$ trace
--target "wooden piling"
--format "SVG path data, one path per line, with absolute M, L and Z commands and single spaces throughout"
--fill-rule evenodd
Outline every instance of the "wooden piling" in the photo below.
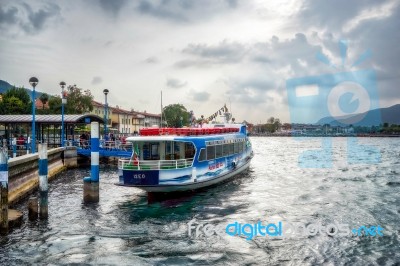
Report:
M 0 234 L 7 234 L 8 232 L 8 183 L 2 182 L 0 182 L 0 191 L 1 195 L 0 204 Z
M 0 197 L 0 233 L 3 234 L 7 234 L 8 232 L 8 151 L 6 146 L 3 146 L 0 150 L 0 192 L 1 196 Z
M 30 197 L 28 201 L 28 216 L 29 220 L 36 220 L 38 217 L 38 198 L 36 197 Z

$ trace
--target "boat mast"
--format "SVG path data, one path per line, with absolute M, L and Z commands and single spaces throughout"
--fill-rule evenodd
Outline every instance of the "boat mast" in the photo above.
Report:
M 161 117 L 160 124 L 160 128 L 162 128 L 163 122 L 163 110 L 162 95 L 162 89 L 161 92 Z

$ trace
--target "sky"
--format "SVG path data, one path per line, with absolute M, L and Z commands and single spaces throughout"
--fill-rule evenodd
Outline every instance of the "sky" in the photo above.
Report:
M 109 89 L 108 101 L 109 105 L 160 114 L 161 90 L 163 95 L 163 105 L 181 103 L 189 110 L 193 110 L 196 116 L 210 116 L 226 104 L 237 121 L 264 123 L 271 116 L 278 118 L 283 122 L 315 122 L 327 113 L 321 109 L 333 110 L 337 102 L 328 97 L 317 97 L 308 104 L 308 115 L 302 116 L 304 121 L 294 121 L 293 113 L 297 112 L 289 95 L 287 85 L 292 79 L 328 75 L 340 77 L 338 73 L 371 70 L 376 74 L 372 88 L 378 93 L 361 94 L 359 101 L 368 96 L 382 108 L 400 103 L 400 30 L 400 1 L 382 0 L 325 1 L 283 0 L 268 1 L 256 0 L 148 0 L 128 1 L 124 0 L 48 1 L 10 1 L 0 0 L 0 78 L 14 85 L 30 88 L 28 80 L 32 75 L 39 79 L 37 90 L 53 95 L 60 94 L 59 82 L 63 81 L 91 91 L 97 101 L 104 102 L 103 88 Z M 346 44 L 346 60 L 342 61 L 340 44 Z M 357 65 L 352 65 L 363 55 L 371 55 Z M 354 103 L 350 96 L 349 104 Z M 328 85 L 325 89 L 332 90 Z

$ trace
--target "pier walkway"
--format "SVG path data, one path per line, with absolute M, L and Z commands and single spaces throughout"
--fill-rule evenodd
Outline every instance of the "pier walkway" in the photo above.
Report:
M 132 144 L 128 143 L 123 144 L 119 141 L 106 141 L 100 140 L 99 153 L 100 157 L 115 157 L 130 158 L 132 154 Z M 78 155 L 90 157 L 91 155 L 91 150 L 90 141 L 79 141 L 81 142 L 73 141 L 75 142 L 70 141 L 66 146 L 73 146 L 77 147 L 77 153 Z

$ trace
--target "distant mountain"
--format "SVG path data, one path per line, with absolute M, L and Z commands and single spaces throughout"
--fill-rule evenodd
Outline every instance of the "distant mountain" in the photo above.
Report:
M 0 81 L 0 93 L 4 93 L 9 89 L 13 86 L 8 83 L 8 82 L 1 80 Z
M 390 107 L 371 110 L 360 114 L 345 116 L 340 117 L 336 119 L 332 117 L 326 117 L 321 119 L 316 123 L 321 125 L 328 124 L 335 126 L 340 125 L 347 125 L 352 124 L 360 126 L 370 126 L 377 125 L 385 123 L 394 124 L 400 124 L 400 104 L 397 104 Z M 352 123 L 352 121 L 361 121 L 356 123 Z
M 12 85 L 5 81 L 1 80 L 0 81 L 0 93 L 3 94 L 8 90 L 13 87 L 13 85 Z M 30 89 L 26 89 L 25 87 L 25 89 L 30 97 L 31 99 L 32 95 L 32 90 Z M 42 94 L 43 93 L 36 90 L 36 98 L 39 98 Z M 14 85 L 17 87 L 19 87 L 18 85 Z

